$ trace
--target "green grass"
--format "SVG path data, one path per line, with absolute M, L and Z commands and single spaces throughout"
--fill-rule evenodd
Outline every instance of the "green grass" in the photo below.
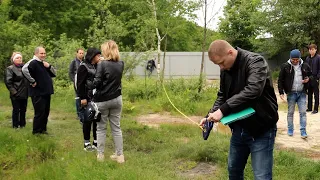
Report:
M 181 175 L 181 173 L 193 169 L 199 162 L 205 162 L 218 167 L 211 175 L 199 175 L 194 179 L 207 179 L 220 180 L 227 179 L 227 161 L 229 142 L 229 135 L 213 133 L 207 141 L 203 141 L 201 133 L 197 127 L 188 125 L 161 125 L 159 129 L 150 128 L 137 123 L 134 118 L 141 114 L 167 111 L 174 112 L 167 103 L 165 97 L 160 91 L 153 97 L 137 99 L 130 101 L 128 96 L 129 82 L 124 82 L 124 110 L 121 122 L 124 139 L 124 150 L 126 161 L 122 166 L 108 159 L 101 164 L 96 161 L 95 153 L 85 152 L 83 151 L 81 126 L 76 118 L 74 104 L 73 90 L 71 86 L 67 88 L 56 88 L 56 94 L 52 96 L 52 105 L 48 127 L 49 136 L 44 135 L 36 136 L 32 135 L 32 122 L 27 122 L 26 128 L 17 130 L 11 129 L 11 105 L 6 88 L 0 82 L 0 179 L 17 179 L 30 180 L 47 179 L 52 180 L 71 179 L 153 179 L 193 179 Z M 320 178 L 320 164 L 307 159 L 303 155 L 288 151 L 275 150 L 274 179 L 286 180 L 287 179 L 311 180 Z M 174 90 L 181 93 L 170 92 L 175 87 L 167 87 L 173 101 L 188 114 L 200 114 L 207 111 L 211 106 L 216 92 L 210 89 L 200 96 L 195 106 L 188 105 L 192 102 L 186 98 L 194 93 L 179 82 L 182 88 Z M 114 150 L 109 128 L 105 154 L 107 158 Z M 251 166 L 249 161 L 245 173 L 247 179 L 253 179 Z M 27 116 L 31 120 L 33 116 L 32 103 L 29 102 Z M 137 84 L 142 82 L 133 82 Z

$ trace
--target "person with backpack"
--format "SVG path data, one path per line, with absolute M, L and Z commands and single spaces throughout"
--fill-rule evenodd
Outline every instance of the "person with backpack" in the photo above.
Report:
M 83 60 L 84 56 L 84 50 L 82 48 L 78 48 L 76 52 L 76 58 L 72 60 L 69 66 L 69 77 L 71 81 L 72 81 L 75 86 L 73 87 L 77 86 L 75 84 L 75 77 L 77 73 L 77 71 L 80 65 Z M 77 117 L 80 119 L 79 113 L 80 109 L 80 100 L 77 94 L 76 89 L 75 90 L 76 98 L 75 96 L 76 103 L 75 101 L 76 107 Z
M 96 132 L 97 126 L 96 122 L 87 120 L 85 116 L 86 108 L 88 104 L 92 101 L 94 88 L 93 86 L 93 82 L 96 71 L 96 64 L 99 62 L 101 51 L 95 48 L 89 48 L 86 53 L 84 61 L 81 62 L 77 71 L 76 80 L 75 78 L 76 84 L 76 91 L 80 101 L 80 107 L 81 105 L 79 112 L 80 121 L 82 122 L 82 126 L 84 139 L 84 150 L 87 151 L 94 151 L 97 147 L 97 137 Z M 91 127 L 92 127 L 93 137 L 93 141 L 92 146 L 90 142 Z

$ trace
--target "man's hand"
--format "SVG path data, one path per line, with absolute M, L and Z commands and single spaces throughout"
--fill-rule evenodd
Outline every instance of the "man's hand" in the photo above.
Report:
M 206 122 L 207 118 L 204 118 L 200 120 L 199 126 L 203 127 L 203 124 Z
M 222 119 L 223 115 L 223 114 L 219 108 L 218 110 L 212 113 L 209 113 L 209 115 L 207 119 L 210 121 L 218 122 Z
M 44 61 L 43 60 L 43 65 L 47 68 L 49 68 L 50 64 L 48 62 Z
M 35 82 L 32 84 L 31 85 L 32 87 L 36 87 L 37 83 Z
M 285 95 L 284 94 L 280 94 L 280 98 L 284 101 L 287 101 L 285 99 Z
M 81 99 L 81 106 L 83 107 L 87 105 L 87 100 L 85 99 Z
M 306 78 L 302 81 L 303 85 L 304 83 L 308 83 L 309 82 L 309 78 L 308 77 L 304 77 Z

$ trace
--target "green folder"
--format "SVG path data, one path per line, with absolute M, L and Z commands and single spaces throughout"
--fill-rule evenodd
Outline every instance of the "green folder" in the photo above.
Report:
M 233 122 L 244 119 L 248 117 L 249 117 L 255 113 L 255 110 L 253 108 L 249 107 L 250 108 L 247 108 L 241 111 L 234 113 L 230 114 L 227 116 L 223 117 L 220 121 L 223 125 L 227 125 Z

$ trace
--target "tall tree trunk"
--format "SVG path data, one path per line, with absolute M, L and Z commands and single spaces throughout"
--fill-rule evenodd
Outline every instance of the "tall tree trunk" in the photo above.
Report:
M 167 35 L 165 38 L 164 50 L 163 59 L 163 63 L 161 77 L 161 82 L 163 82 L 165 70 L 165 66 L 166 60 L 165 62 L 166 55 L 167 41 Z
M 202 89 L 203 79 L 204 60 L 205 49 L 207 33 L 207 0 L 205 0 L 204 3 L 205 3 L 204 5 L 205 9 L 204 18 L 204 27 L 203 34 L 202 51 L 202 57 L 200 71 L 199 84 L 198 89 L 198 93 L 200 93 Z

